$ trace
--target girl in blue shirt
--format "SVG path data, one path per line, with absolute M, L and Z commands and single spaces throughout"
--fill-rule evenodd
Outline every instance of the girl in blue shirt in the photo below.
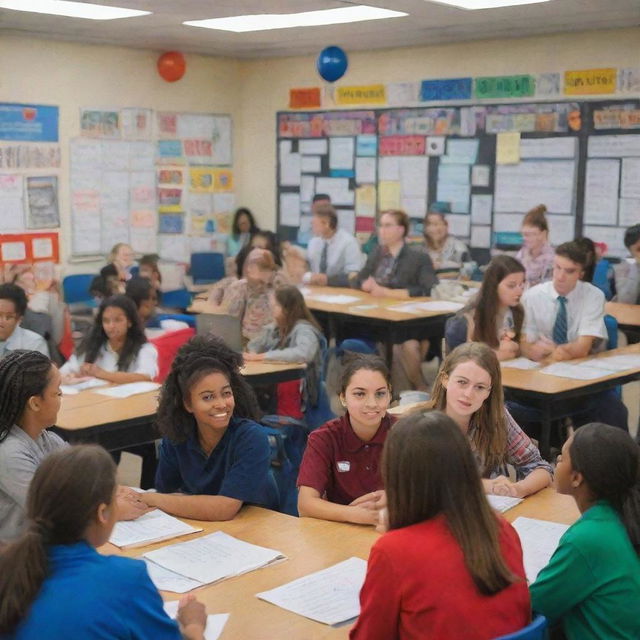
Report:
M 202 640 L 207 618 L 204 606 L 191 597 L 182 599 L 178 613 L 179 626 L 166 615 L 160 595 L 152 582 L 142 561 L 122 557 L 101 555 L 95 549 L 108 541 L 116 520 L 116 467 L 108 453 L 97 445 L 80 445 L 56 451 L 44 460 L 34 475 L 29 489 L 27 513 L 29 524 L 27 531 L 0 556 L 0 636 L 17 640 L 65 640 L 72 638 L 178 640 L 182 637 L 192 640 Z
M 242 356 L 232 350 L 217 335 L 197 336 L 180 348 L 162 389 L 156 422 L 162 435 L 156 481 L 157 493 L 140 494 L 146 504 L 180 517 L 211 521 L 232 519 L 245 502 L 273 508 L 278 506 L 277 488 L 270 472 L 270 448 L 266 432 L 254 421 L 257 416 L 257 403 L 252 389 L 240 373 Z

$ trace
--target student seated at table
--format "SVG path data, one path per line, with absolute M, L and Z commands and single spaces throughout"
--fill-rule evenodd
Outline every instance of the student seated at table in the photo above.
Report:
M 27 499 L 27 529 L 0 557 L 0 635 L 15 640 L 62 640 L 66 638 L 101 638 L 107 640 L 127 638 L 158 640 L 203 639 L 206 622 L 206 609 L 191 596 L 183 597 L 178 610 L 179 627 L 164 611 L 162 599 L 141 560 L 100 554 L 97 549 L 108 541 L 116 521 L 116 467 L 108 453 L 97 445 L 78 445 L 54 452 L 45 459 L 33 476 Z
M 385 297 L 405 299 L 416 296 L 429 296 L 432 287 L 438 283 L 429 255 L 419 250 L 410 248 L 405 241 L 409 230 L 409 216 L 402 210 L 389 210 L 381 213 L 378 228 L 379 245 L 369 256 L 365 266 L 351 284 L 377 297 Z M 401 363 L 410 382 L 416 389 L 426 391 L 428 387 L 422 375 L 421 364 L 428 351 L 429 342 L 420 328 L 412 331 L 406 331 L 400 339 L 400 344 L 394 346 L 394 360 Z
M 117 384 L 153 380 L 158 374 L 158 358 L 156 348 L 147 342 L 134 302 L 124 295 L 116 295 L 104 300 L 100 306 L 92 328 L 80 347 L 60 369 L 65 384 L 72 384 L 87 376 L 95 377 Z
M 238 253 L 249 241 L 252 235 L 256 233 L 260 230 L 256 224 L 254 217 L 249 208 L 241 207 L 235 211 L 232 226 L 232 230 L 227 239 L 227 256 L 231 257 L 235 257 Z
M 536 361 L 547 359 L 561 361 L 584 357 L 606 348 L 607 333 L 604 321 L 604 295 L 597 287 L 581 280 L 587 261 L 587 257 L 582 247 L 574 241 L 557 246 L 553 269 L 553 279 L 527 290 L 523 297 L 525 317 L 521 341 L 521 349 L 524 356 Z M 582 424 L 595 420 L 627 429 L 628 412 L 615 389 L 592 394 L 586 399 L 581 399 L 579 406 L 570 402 L 566 405 L 568 411 L 573 404 L 585 413 L 576 424 Z
M 537 448 L 519 426 L 504 406 L 500 363 L 494 350 L 482 343 L 472 342 L 458 346 L 446 357 L 440 369 L 433 388 L 431 400 L 423 406 L 440 410 L 446 413 L 468 437 L 477 460 L 482 477 L 482 482 L 486 493 L 519 497 L 524 497 L 545 488 L 551 483 L 553 475 L 552 467 L 541 456 Z M 507 465 L 511 465 L 515 469 L 516 479 L 514 483 L 509 477 Z
M 272 253 L 264 249 L 252 249 L 248 255 L 244 267 L 244 277 L 230 284 L 225 290 L 220 304 L 220 308 L 230 314 L 241 317 L 243 339 L 248 342 L 261 334 L 263 328 L 273 320 L 269 303 L 269 293 L 273 290 L 277 267 Z
M 547 210 L 546 206 L 541 204 L 529 211 L 524 217 L 521 229 L 524 243 L 516 255 L 516 259 L 524 265 L 526 272 L 526 287 L 531 287 L 551 279 L 553 269 L 554 251 L 549 242 L 549 227 L 545 214 Z
M 615 299 L 617 302 L 640 305 L 640 223 L 627 228 L 624 238 L 624 243 L 632 257 L 623 261 L 616 266 L 615 273 L 617 294 Z
M 36 350 L 49 357 L 49 350 L 44 337 L 35 332 L 21 328 L 20 323 L 27 309 L 28 303 L 27 296 L 24 289 L 15 284 L 4 283 L 0 287 L 0 359 L 10 352 L 20 349 Z
M 91 282 L 89 288 L 89 293 L 99 305 L 105 299 L 112 296 L 125 293 L 125 281 L 120 279 L 118 270 L 114 264 L 108 264 L 100 270 L 100 272 Z
M 162 276 L 158 264 L 159 258 L 157 254 L 145 254 L 140 259 L 138 263 L 139 267 L 137 276 L 148 279 L 156 290 L 160 291 L 162 283 Z
M 611 300 L 614 296 L 616 291 L 615 286 L 615 278 L 614 271 L 608 260 L 604 259 L 603 256 L 607 247 L 606 243 L 596 242 L 586 237 L 576 238 L 575 241 L 584 251 L 587 257 L 587 262 L 581 278 L 583 281 L 591 283 L 602 291 L 606 300 Z
M 311 225 L 314 235 L 310 241 L 307 250 L 307 258 L 310 269 L 303 276 L 303 283 L 320 286 L 334 286 L 347 287 L 351 278 L 356 276 L 362 267 L 363 259 L 359 244 L 356 238 L 343 229 L 338 229 L 338 219 L 336 211 L 329 203 L 322 206 L 314 207 Z
M 157 422 L 162 439 L 155 485 L 158 493 L 141 493 L 141 499 L 149 505 L 180 517 L 212 521 L 233 519 L 245 502 L 271 508 L 277 508 L 278 498 L 275 482 L 270 473 L 270 448 L 266 432 L 254 421 L 257 417 L 257 404 L 253 390 L 240 373 L 243 358 L 214 335 L 196 337 L 180 348 L 161 391 Z
M 448 272 L 448 277 L 457 277 L 464 262 L 469 262 L 471 258 L 468 247 L 460 240 L 449 233 L 448 223 L 444 214 L 450 208 L 446 204 L 437 202 L 432 204 L 424 219 L 424 228 L 425 248 L 433 264 L 433 268 L 438 272 Z
M 152 284 L 150 280 L 144 277 L 134 277 L 127 282 L 125 292 L 126 296 L 132 300 L 136 306 L 139 319 L 143 327 L 159 327 L 159 321 L 155 318 L 158 305 L 158 292 Z
M 597 640 L 608 638 L 636 640 L 640 634 L 640 449 L 630 436 L 618 429 L 599 423 L 591 423 L 581 427 L 564 445 L 556 467 L 555 482 L 558 492 L 573 496 L 582 515 L 561 538 L 559 545 L 545 568 L 541 570 L 531 588 L 532 603 L 534 610 L 546 616 L 552 623 L 560 622 L 567 640 Z
M 377 512 L 382 486 L 380 471 L 380 461 L 383 445 L 395 418 L 386 413 L 391 400 L 390 373 L 384 361 L 378 356 L 355 354 L 343 365 L 340 386 L 340 400 L 346 411 L 344 416 L 330 421 L 310 434 L 297 481 L 299 489 L 298 508 L 300 515 L 329 520 L 362 524 L 376 524 L 378 520 Z
M 509 523 L 492 510 L 484 495 L 474 458 L 467 441 L 455 422 L 438 410 L 403 417 L 390 431 L 384 448 L 382 470 L 387 500 L 386 532 L 374 545 L 370 553 L 365 581 L 360 593 L 360 616 L 350 634 L 352 640 L 371 640 L 441 638 L 472 640 L 489 640 L 518 630 L 529 623 L 531 614 L 521 546 L 517 533 Z
M 268 361 L 303 362 L 307 365 L 302 386 L 299 379 L 277 384 L 277 403 L 276 414 L 301 419 L 305 409 L 317 405 L 320 386 L 323 361 L 323 354 L 321 346 L 322 334 L 320 327 L 307 307 L 301 292 L 294 286 L 285 286 L 270 292 L 269 299 L 274 323 L 267 325 L 259 336 L 250 341 L 247 348 L 248 352 L 243 354 L 245 361 Z
M 58 368 L 44 355 L 36 351 L 19 350 L 10 353 L 0 363 L 0 461 L 0 542 L 11 541 L 24 531 L 27 493 L 32 477 L 42 460 L 50 453 L 68 446 L 61 438 L 47 429 L 55 424 L 61 401 L 60 381 L 61 377 Z M 119 519 L 133 519 L 146 512 L 146 506 L 138 500 L 137 493 L 127 488 L 120 490 Z
M 445 328 L 445 338 L 448 351 L 452 350 L 459 345 L 469 341 L 482 342 L 494 349 L 500 361 L 518 357 L 520 350 L 519 341 L 525 312 L 519 302 L 524 290 L 525 272 L 523 265 L 508 255 L 500 255 L 493 258 L 486 269 L 480 290 L 473 300 L 455 316 L 447 321 Z
M 115 266 L 117 270 L 119 279 L 123 284 L 132 277 L 131 270 L 134 265 L 135 259 L 135 253 L 132 247 L 126 243 L 118 243 L 113 246 L 107 258 L 107 263 Z

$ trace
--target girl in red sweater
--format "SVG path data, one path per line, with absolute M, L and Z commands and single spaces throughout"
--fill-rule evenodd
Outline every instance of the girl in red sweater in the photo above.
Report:
M 520 629 L 530 622 L 530 602 L 519 539 L 514 529 L 491 509 L 484 495 L 475 460 L 466 437 L 449 417 L 438 411 L 409 415 L 396 423 L 388 435 L 383 456 L 382 469 L 388 504 L 388 532 L 379 539 L 371 550 L 365 582 L 360 594 L 361 614 L 350 635 L 351 640 L 391 640 L 446 639 L 488 640 Z

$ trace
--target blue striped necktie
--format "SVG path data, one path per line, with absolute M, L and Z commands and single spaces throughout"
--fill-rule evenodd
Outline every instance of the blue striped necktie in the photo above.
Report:
M 568 343 L 567 332 L 568 323 L 567 318 L 567 307 L 566 309 L 567 298 L 559 295 L 557 299 L 559 304 L 553 328 L 552 339 L 557 344 L 564 344 Z
M 328 250 L 328 242 L 324 240 L 324 243 L 321 254 L 319 268 L 319 272 L 322 274 L 327 274 Z

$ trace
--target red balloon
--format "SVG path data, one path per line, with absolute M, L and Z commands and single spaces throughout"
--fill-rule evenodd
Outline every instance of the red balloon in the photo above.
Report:
M 163 54 L 158 58 L 157 65 L 158 72 L 163 79 L 168 82 L 174 82 L 180 80 L 183 76 L 186 70 L 186 62 L 182 53 L 175 51 L 171 51 Z

